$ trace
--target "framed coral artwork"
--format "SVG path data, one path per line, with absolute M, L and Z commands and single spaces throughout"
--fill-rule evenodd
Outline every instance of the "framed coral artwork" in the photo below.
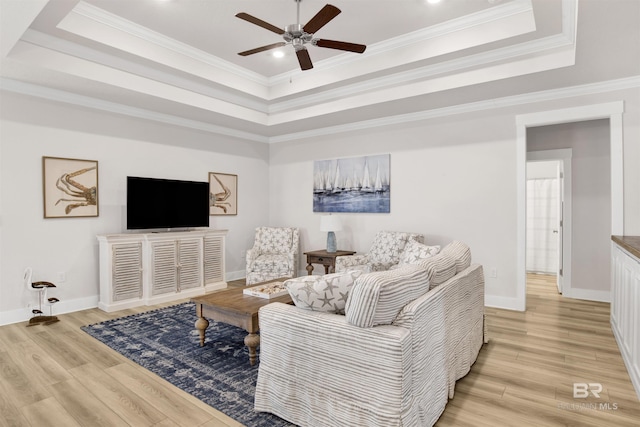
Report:
M 44 156 L 42 161 L 43 175 L 43 188 L 44 218 L 98 217 L 99 213 L 98 208 L 98 161 L 52 157 Z
M 232 174 L 209 172 L 210 198 L 210 215 L 237 215 L 238 177 Z

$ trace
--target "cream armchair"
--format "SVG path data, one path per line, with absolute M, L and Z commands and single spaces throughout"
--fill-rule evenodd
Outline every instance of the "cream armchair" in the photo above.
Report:
M 255 235 L 254 246 L 246 252 L 246 284 L 248 285 L 257 283 L 282 277 L 296 277 L 298 269 L 299 239 L 299 232 L 297 228 L 279 227 L 257 227 Z
M 380 271 L 386 271 L 398 264 L 401 255 L 407 243 L 412 240 L 422 244 L 424 239 L 422 234 L 402 232 L 386 231 L 379 231 L 376 235 L 368 253 L 364 254 L 358 254 L 346 257 L 336 257 L 335 272 L 342 272 L 357 269 L 367 272 Z

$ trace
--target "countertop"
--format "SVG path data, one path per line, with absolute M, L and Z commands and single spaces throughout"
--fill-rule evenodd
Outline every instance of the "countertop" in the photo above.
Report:
M 631 254 L 640 259 L 640 236 L 612 236 L 611 239 L 613 241 Z

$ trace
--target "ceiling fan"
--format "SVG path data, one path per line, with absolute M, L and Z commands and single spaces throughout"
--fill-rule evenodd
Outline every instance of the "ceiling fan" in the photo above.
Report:
M 272 44 L 237 53 L 242 56 L 246 56 L 272 49 L 275 49 L 289 44 L 294 47 L 298 61 L 302 70 L 306 70 L 314 68 L 305 44 L 311 44 L 320 47 L 360 53 L 365 51 L 366 45 L 352 43 L 332 40 L 313 38 L 314 34 L 339 14 L 341 10 L 334 6 L 329 4 L 325 5 L 309 22 L 303 26 L 300 23 L 300 2 L 303 0 L 294 0 L 297 4 L 297 24 L 288 25 L 282 29 L 253 16 L 243 12 L 234 15 L 239 18 L 273 32 L 282 36 L 285 41 Z

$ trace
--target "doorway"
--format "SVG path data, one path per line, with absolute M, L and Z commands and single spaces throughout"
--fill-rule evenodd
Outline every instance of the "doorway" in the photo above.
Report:
M 542 274 L 553 276 L 558 293 L 562 294 L 565 289 L 571 289 L 571 182 L 571 149 L 559 149 L 555 150 L 533 151 L 527 153 L 526 220 L 526 268 L 527 274 Z
M 516 129 L 517 133 L 516 148 L 517 212 L 516 295 L 508 301 L 509 308 L 521 311 L 526 311 L 526 173 L 527 151 L 527 129 L 532 127 L 599 119 L 609 119 L 610 165 L 610 197 L 611 221 L 610 234 L 617 235 L 623 234 L 624 215 L 623 204 L 623 123 L 624 102 L 620 101 L 606 103 L 587 105 L 576 107 L 520 115 L 516 116 Z M 610 302 L 609 292 L 599 291 L 589 293 L 589 299 Z M 508 302 L 504 298 L 503 305 Z

